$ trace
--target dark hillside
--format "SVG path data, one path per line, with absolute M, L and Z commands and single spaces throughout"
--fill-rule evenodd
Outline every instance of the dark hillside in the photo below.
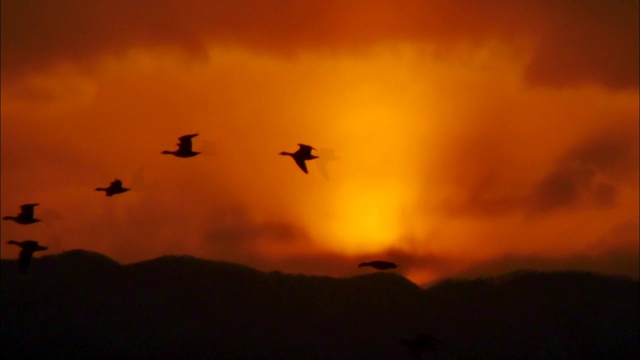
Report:
M 424 358 L 517 358 L 522 359 L 587 358 L 634 359 L 639 355 L 639 287 L 637 281 L 575 272 L 550 273 L 520 272 L 496 278 L 444 281 L 428 289 L 422 289 L 395 273 L 379 273 L 349 278 L 336 278 L 261 272 L 241 265 L 203 260 L 185 256 L 170 256 L 124 266 L 98 254 L 78 250 L 33 260 L 28 275 L 18 273 L 15 261 L 2 261 L 1 321 L 2 359 L 45 358 L 127 359 L 253 359 L 257 358 L 300 359 L 413 359 L 411 353 L 400 344 L 400 339 L 413 339 L 419 334 L 428 334 L 440 340 L 436 351 L 424 354 Z

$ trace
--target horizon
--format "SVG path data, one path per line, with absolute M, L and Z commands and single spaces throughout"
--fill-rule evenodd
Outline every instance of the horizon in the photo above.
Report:
M 464 272 L 425 283 L 418 283 L 405 276 L 400 269 L 378 270 L 373 269 L 356 271 L 339 275 L 332 275 L 316 273 L 306 273 L 286 272 L 276 269 L 262 269 L 245 264 L 217 259 L 207 259 L 188 254 L 168 254 L 144 260 L 124 263 L 98 252 L 78 248 L 56 253 L 47 253 L 35 256 L 32 262 L 51 258 L 58 259 L 70 256 L 97 256 L 113 263 L 118 267 L 125 267 L 154 262 L 161 259 L 179 260 L 183 259 L 209 263 L 237 266 L 255 271 L 266 275 L 275 273 L 284 275 L 339 279 L 348 279 L 374 275 L 391 276 L 398 276 L 425 290 L 442 283 L 462 281 L 495 280 L 516 277 L 527 274 L 564 274 L 568 273 L 581 274 L 586 274 L 613 279 L 625 279 L 636 282 L 640 281 L 640 276 L 636 275 L 604 273 L 595 271 L 575 269 L 566 269 L 548 270 L 521 268 L 500 273 L 472 275 Z M 17 262 L 17 259 L 3 258 L 0 261 Z M 39 270 L 31 270 L 36 273 Z
M 275 7 L 256 0 L 196 2 L 150 2 L 95 4 L 72 0 L 63 5 L 2 2 L 0 174 L 1 216 L 16 216 L 21 204 L 40 203 L 34 210 L 39 223 L 23 225 L 3 220 L 0 224 L 0 258 L 16 259 L 19 251 L 5 242 L 32 239 L 49 248 L 35 257 L 77 248 L 103 254 L 120 263 L 134 263 L 176 253 L 292 273 L 338 276 L 357 272 L 361 261 L 382 260 L 398 263 L 398 272 L 418 285 L 454 276 L 489 276 L 525 268 L 543 271 L 579 270 L 637 278 L 640 271 L 639 1 L 569 3 L 525 0 L 516 4 L 505 2 L 390 0 L 299 1 Z M 307 160 L 307 175 L 283 152 L 295 152 L 299 143 L 314 146 L 317 159 Z M 198 133 L 191 141 L 196 157 L 180 158 L 160 152 L 175 151 L 179 136 Z M 116 180 L 132 190 L 111 196 L 95 190 Z
M 17 269 L 15 260 L 1 260 L 2 359 L 44 358 L 127 358 L 254 359 L 273 358 L 380 359 L 573 358 L 603 358 L 635 359 L 640 348 L 639 335 L 638 281 L 587 272 L 554 272 L 522 271 L 492 278 L 446 280 L 427 288 L 420 287 L 398 273 L 376 272 L 346 278 L 265 272 L 235 264 L 199 259 L 189 256 L 167 256 L 137 264 L 122 265 L 96 253 L 80 250 L 60 255 L 49 255 L 36 261 L 26 275 Z M 411 341 L 430 338 L 436 340 L 435 346 L 420 346 L 424 341 Z

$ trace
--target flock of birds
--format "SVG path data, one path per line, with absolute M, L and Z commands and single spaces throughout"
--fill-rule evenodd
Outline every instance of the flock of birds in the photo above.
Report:
M 49 248 L 40 245 L 37 241 L 31 240 L 20 241 L 9 240 L 8 244 L 20 246 L 21 250 L 19 254 L 18 265 L 18 270 L 23 273 L 26 273 L 32 257 L 35 252 L 47 250 Z M 420 357 L 422 352 L 434 350 L 435 339 L 426 335 L 420 335 L 412 340 L 401 339 L 401 344 L 406 347 L 415 357 Z M 311 152 L 316 149 L 311 146 L 303 144 L 298 144 L 299 147 L 297 151 L 292 153 L 283 151 L 278 154 L 292 157 L 299 168 L 306 174 L 308 174 L 307 161 L 319 158 Z M 192 150 L 192 139 L 198 135 L 198 133 L 180 136 L 177 150 L 171 151 L 165 150 L 160 154 L 172 155 L 181 158 L 191 158 L 201 153 Z M 33 224 L 43 220 L 35 218 L 34 209 L 40 203 L 32 203 L 19 206 L 21 210 L 17 216 L 4 216 L 2 220 L 12 220 L 19 224 L 26 225 Z M 130 188 L 124 188 L 121 180 L 117 179 L 107 187 L 97 187 L 94 191 L 104 191 L 108 197 L 124 193 L 131 190 Z M 369 262 L 361 262 L 358 267 L 371 267 L 378 270 L 387 270 L 397 268 L 396 264 L 386 261 L 377 260 Z
M 22 273 L 26 273 L 30 262 L 34 252 L 46 250 L 49 248 L 39 245 L 37 241 L 32 240 L 18 241 L 10 240 L 7 244 L 18 245 L 21 249 L 18 262 L 18 268 Z M 292 153 L 283 151 L 278 154 L 292 157 L 299 168 L 306 174 L 308 174 L 307 161 L 319 158 L 311 152 L 316 149 L 310 145 L 298 144 L 299 147 L 297 151 Z M 193 150 L 192 139 L 198 135 L 198 133 L 185 135 L 179 138 L 178 148 L 173 151 L 165 150 L 160 154 L 172 155 L 181 158 L 191 158 L 201 153 Z M 21 211 L 17 216 L 4 216 L 2 220 L 12 220 L 19 224 L 26 225 L 32 224 L 42 221 L 34 217 L 34 208 L 40 204 L 38 203 L 20 205 Z M 95 191 L 104 191 L 108 197 L 123 193 L 132 189 L 124 188 L 121 180 L 117 179 L 107 187 L 97 187 Z M 359 267 L 369 266 L 379 270 L 385 270 L 398 267 L 393 263 L 385 261 L 362 262 Z

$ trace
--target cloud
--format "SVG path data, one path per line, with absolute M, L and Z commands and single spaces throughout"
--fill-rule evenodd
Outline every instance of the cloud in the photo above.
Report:
M 227 260 L 244 261 L 249 258 L 255 261 L 263 257 L 280 258 L 286 257 L 299 250 L 312 245 L 312 240 L 303 228 L 292 223 L 284 221 L 268 220 L 262 221 L 252 218 L 248 209 L 237 206 L 222 206 L 209 216 L 211 220 L 208 230 L 205 230 L 204 241 L 209 255 L 222 256 Z
M 472 154 L 480 165 L 469 165 L 483 168 L 471 173 L 461 183 L 466 189 L 462 191 L 464 195 L 459 202 L 446 205 L 448 213 L 458 216 L 489 217 L 500 216 L 517 213 L 546 214 L 560 209 L 607 208 L 613 206 L 619 197 L 619 187 L 625 185 L 633 185 L 637 183 L 639 154 L 638 149 L 638 130 L 636 125 L 628 127 L 607 126 L 584 138 L 557 157 L 551 168 L 529 186 L 516 187 L 509 185 L 504 173 L 512 170 L 500 166 L 506 161 L 500 158 L 499 150 L 490 153 L 493 158 L 482 157 Z M 524 164 L 519 164 L 520 171 L 525 174 Z
M 527 75 L 530 80 L 536 83 L 551 85 L 569 85 L 584 82 L 594 82 L 613 88 L 638 87 L 639 41 L 638 28 L 639 10 L 638 1 L 618 1 L 614 2 L 594 1 L 571 2 L 565 1 L 544 2 L 550 11 L 544 13 L 545 18 L 540 20 L 549 22 L 550 26 L 545 29 L 541 29 L 544 33 L 533 56 Z
M 530 209 L 537 212 L 545 212 L 563 208 L 567 208 L 586 203 L 592 206 L 602 207 L 611 206 L 616 200 L 617 192 L 616 181 L 637 171 L 638 151 L 637 134 L 626 132 L 613 132 L 609 130 L 600 132 L 568 152 L 558 163 L 536 186 L 530 199 Z
M 2 76 L 18 75 L 63 61 L 77 62 L 138 47 L 175 47 L 199 56 L 205 54 L 209 43 L 234 44 L 259 50 L 287 54 L 307 50 L 350 50 L 391 42 L 417 42 L 438 44 L 446 48 L 452 45 L 497 40 L 516 43 L 523 41 L 531 43 L 533 51 L 527 74 L 531 82 L 548 85 L 571 85 L 591 82 L 618 88 L 638 87 L 638 2 L 631 0 L 612 3 L 597 1 L 575 2 L 541 1 L 455 1 L 383 0 L 363 2 L 358 0 L 300 1 L 273 4 L 257 0 L 217 1 L 112 1 L 104 3 L 93 3 L 77 0 L 54 2 L 26 1 L 2 2 Z

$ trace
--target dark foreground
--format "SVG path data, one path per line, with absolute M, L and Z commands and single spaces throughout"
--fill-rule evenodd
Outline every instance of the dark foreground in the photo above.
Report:
M 81 250 L 33 260 L 28 274 L 19 274 L 15 261 L 1 261 L 1 359 L 414 359 L 419 358 L 400 343 L 401 339 L 413 339 L 421 333 L 437 338 L 436 348 L 421 355 L 425 359 L 636 359 L 640 354 L 640 334 L 639 285 L 637 281 L 575 272 L 549 273 L 521 272 L 490 279 L 445 281 L 428 289 L 422 289 L 399 275 L 380 273 L 350 278 L 317 277 L 260 272 L 240 265 L 200 260 L 189 257 L 165 257 L 146 262 L 123 266 L 101 255 Z

